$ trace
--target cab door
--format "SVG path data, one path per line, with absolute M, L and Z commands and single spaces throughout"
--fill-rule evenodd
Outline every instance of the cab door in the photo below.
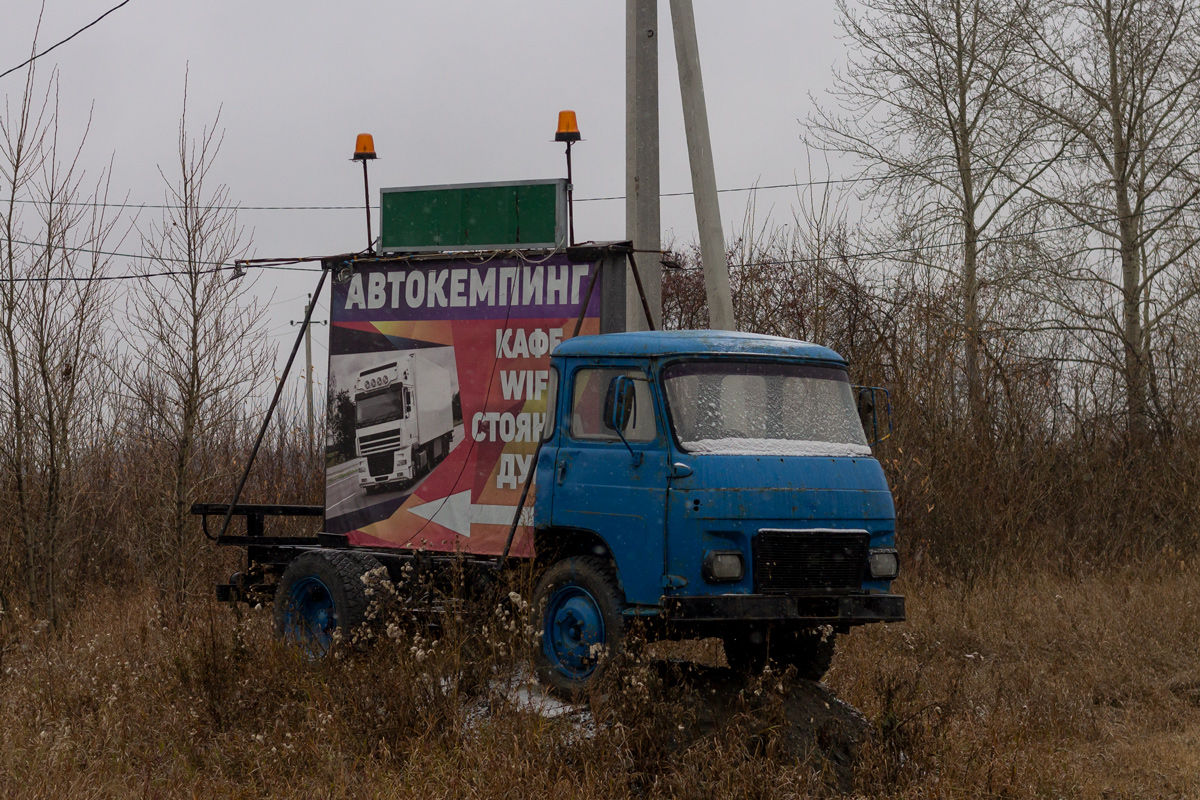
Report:
M 627 602 L 634 604 L 657 604 L 662 596 L 667 457 L 665 429 L 655 409 L 659 408 L 652 384 L 642 365 L 616 363 L 602 367 L 584 366 L 572 370 L 565 387 L 568 394 L 562 437 L 555 464 L 552 516 L 555 527 L 592 531 L 606 541 L 618 566 L 619 577 Z M 605 423 L 605 405 L 610 404 L 614 377 L 632 377 L 634 388 L 633 413 L 622 435 Z

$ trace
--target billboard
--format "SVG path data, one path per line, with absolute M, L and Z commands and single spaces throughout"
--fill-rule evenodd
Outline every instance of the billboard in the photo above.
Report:
M 534 259 L 512 252 L 491 257 L 440 256 L 431 258 L 361 260 L 334 280 L 331 297 L 325 532 L 346 534 L 351 545 L 494 554 L 501 552 L 544 425 L 550 351 L 573 330 L 593 276 L 605 262 L 577 263 L 560 253 Z M 580 334 L 599 333 L 603 277 L 598 278 L 583 318 Z M 512 555 L 529 555 L 532 547 L 528 529 L 523 525 L 514 541 Z

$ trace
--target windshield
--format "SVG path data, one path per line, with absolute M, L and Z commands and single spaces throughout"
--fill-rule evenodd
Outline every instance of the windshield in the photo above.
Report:
M 663 375 L 674 435 L 684 451 L 697 453 L 760 455 L 862 456 L 870 453 L 847 374 L 843 369 L 792 364 L 715 361 L 711 362 L 684 362 L 669 366 Z
M 358 395 L 356 399 L 356 417 L 358 426 L 364 426 L 398 418 L 405 416 L 404 395 L 406 390 L 401 386 L 397 385 L 376 394 L 368 395 Z

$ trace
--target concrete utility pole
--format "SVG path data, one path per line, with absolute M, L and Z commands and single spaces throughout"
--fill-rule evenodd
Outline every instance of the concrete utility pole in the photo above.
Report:
M 627 236 L 639 252 L 636 257 L 647 300 L 658 328 L 661 322 L 661 247 L 659 137 L 657 0 L 626 0 L 627 21 L 626 196 Z M 631 330 L 646 330 L 644 315 L 631 274 L 627 281 L 627 327 Z
M 313 440 L 315 431 L 314 423 L 312 341 L 311 336 L 312 327 L 311 322 L 305 327 L 306 388 L 307 426 L 310 446 Z M 306 308 L 306 319 L 310 319 L 313 302 L 312 295 L 309 293 Z
M 305 370 L 306 392 L 307 422 L 307 430 L 309 445 L 312 446 L 314 434 L 313 379 L 313 371 L 311 338 L 312 322 L 305 325 Z M 310 292 L 306 306 L 305 320 L 311 320 L 312 295 Z M 293 321 L 292 325 L 306 323 Z
M 713 158 L 700 63 L 692 0 L 670 0 L 671 13 L 696 212 L 709 313 L 709 325 L 711 329 L 734 330 L 735 326 L 728 269 L 718 199 Z

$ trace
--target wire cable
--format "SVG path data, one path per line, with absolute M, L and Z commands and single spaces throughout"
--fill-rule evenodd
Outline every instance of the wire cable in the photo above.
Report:
M 261 269 L 313 272 L 321 271 L 321 268 L 288 266 L 308 259 L 281 259 L 276 263 L 240 264 L 235 262 L 193 261 L 180 258 L 158 257 L 152 258 L 145 256 L 87 248 L 62 246 L 54 248 L 66 251 L 126 258 L 139 261 L 146 260 L 174 263 L 200 265 L 205 269 L 165 270 L 155 272 L 129 273 L 114 275 L 72 276 L 36 276 L 0 277 L 0 282 L 13 283 L 39 283 L 60 281 L 67 282 L 111 281 L 195 274 L 209 274 L 231 269 L 251 267 Z M 0 242 L 10 242 L 14 244 L 37 247 L 45 247 L 44 243 L 32 242 L 0 237 Z
M 12 73 L 17 71 L 30 64 L 37 59 L 47 54 L 97 24 L 106 17 L 127 4 L 131 0 L 124 0 L 116 6 L 110 9 L 92 22 L 76 31 L 69 36 L 41 52 L 34 55 L 21 64 L 11 68 L 0 74 L 1 79 Z
M 884 250 L 849 253 L 837 253 L 830 256 L 775 260 L 764 260 L 747 263 L 728 264 L 729 268 L 741 268 L 771 266 L 793 266 L 803 264 L 813 264 L 834 260 L 859 260 L 896 255 L 906 255 L 965 246 L 966 240 L 956 240 L 948 242 L 910 247 L 900 247 Z M 1037 229 L 1037 233 L 1051 233 L 1120 222 L 1119 216 L 1095 221 L 1072 223 L 1054 227 Z M 1034 234 L 1022 233 L 996 235 L 988 237 L 979 237 L 975 240 L 977 244 L 986 244 L 991 242 L 1033 238 Z M 1145 210 L 1142 215 L 1161 212 L 1186 210 L 1189 206 L 1161 206 Z M 676 267 L 669 270 L 673 272 L 701 272 L 703 267 Z
M 873 175 L 861 175 L 856 177 L 755 185 L 718 189 L 718 193 L 736 193 L 793 188 L 804 188 L 849 185 L 866 182 L 880 182 L 897 179 L 889 176 Z M 235 205 L 231 206 L 212 206 L 212 210 L 250 211 L 363 211 L 363 205 L 315 205 L 293 206 L 263 205 L 256 206 Z M 56 203 L 71 206 L 93 206 L 99 208 L 171 210 L 179 208 L 179 205 L 138 203 L 104 203 L 80 201 Z M 1108 155 L 1124 155 L 1179 148 L 1200 148 L 1200 141 L 1153 145 L 1142 148 L 1132 148 Z M 1094 154 L 1083 154 L 1012 163 L 1008 167 L 1024 167 L 1045 165 L 1057 161 L 1074 161 L 1094 159 Z M 575 198 L 574 203 L 626 200 L 625 194 L 593 197 Z M 957 174 L 963 171 L 957 168 L 922 173 L 926 176 L 940 176 Z M 659 198 L 672 198 L 692 196 L 692 191 L 660 193 Z M 14 199 L 17 204 L 36 204 L 42 201 L 26 199 Z M 979 167 L 970 171 L 976 173 L 997 167 Z M 380 210 L 380 205 L 369 205 L 370 210 Z
M 754 266 L 784 266 L 820 262 L 833 258 L 854 260 L 937 251 L 964 246 L 965 239 L 946 242 L 855 253 L 840 253 L 833 256 L 782 260 L 767 260 L 750 263 L 729 264 L 730 268 L 742 268 Z M 127 280 L 178 275 L 197 274 L 195 270 L 168 271 L 96 276 L 44 276 L 0 277 L 0 282 L 14 283 L 18 282 L 87 281 Z M 189 262 L 210 266 L 199 274 L 214 272 L 237 267 L 293 271 L 316 272 L 322 269 L 286 265 L 314 259 L 281 259 L 277 261 L 267 259 L 268 263 L 253 263 Z M 1039 228 L 1037 233 L 1052 233 L 1120 222 L 1119 216 L 1087 222 L 1077 222 L 1049 228 Z M 490 256 L 467 259 L 482 265 L 497 257 L 515 257 L 528 263 L 541 263 L 526 259 L 519 252 L 515 251 L 495 251 Z M 1034 234 L 1019 233 L 980 237 L 975 240 L 977 244 L 1028 238 Z M 1136 216 L 1187 210 L 1189 205 L 1168 205 L 1145 209 Z M 148 257 L 65 246 L 64 250 L 125 257 L 140 260 Z M 181 263 L 190 263 L 185 259 L 158 258 L 153 260 Z M 682 267 L 671 270 L 687 272 L 700 271 L 700 267 Z M 37 243 L 9 240 L 17 244 L 44 246 Z M 665 255 L 667 251 L 654 251 Z M 0 242 L 7 241 L 0 236 Z
M 854 260 L 937 251 L 966 245 L 965 239 L 910 247 L 898 247 L 853 253 L 842 253 L 820 257 L 756 261 L 750 264 L 729 264 L 732 270 L 750 266 L 795 266 L 799 264 L 816 264 L 831 258 Z M 191 270 L 136 273 L 132 275 L 19 277 L 14 278 L 0 277 L 0 282 L 11 283 L 62 281 L 125 281 L 136 278 L 148 278 L 172 275 L 190 275 Z M 1038 228 L 1037 233 L 1055 233 L 1059 231 L 1093 227 L 1122 221 L 1119 217 L 1111 217 L 1091 222 L 1075 222 L 1051 228 Z M 244 266 L 267 270 L 289 270 L 305 272 L 317 272 L 323 267 L 288 266 L 273 264 L 241 264 Z M 984 245 L 989 242 L 1025 239 L 1033 235 L 1021 233 L 978 237 L 975 242 Z M 1189 205 L 1163 205 L 1142 211 L 1138 217 L 1163 212 L 1188 210 Z M 499 251 L 486 258 L 476 259 L 476 263 L 485 264 L 493 258 L 516 256 L 525 261 L 517 251 Z M 673 272 L 700 272 L 701 267 L 687 266 L 672 268 Z M 226 269 L 233 269 L 234 264 L 222 264 L 201 272 L 216 272 Z M 88 253 L 104 253 L 87 248 L 69 248 Z M 129 258 L 145 258 L 124 253 L 114 253 Z M 187 263 L 186 259 L 156 259 L 177 261 Z M 216 264 L 215 261 L 203 261 L 204 264 Z M 32 243 L 12 241 L 25 245 Z

